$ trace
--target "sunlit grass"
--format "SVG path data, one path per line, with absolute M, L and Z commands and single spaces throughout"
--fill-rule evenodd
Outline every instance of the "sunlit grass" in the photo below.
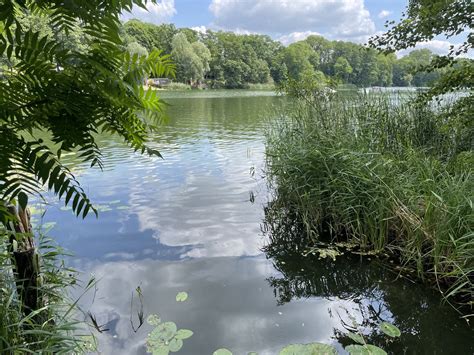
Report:
M 328 97 L 309 91 L 298 91 L 289 119 L 283 119 L 267 133 L 267 170 L 276 195 L 272 207 L 292 212 L 305 227 L 306 233 L 315 242 L 324 238 L 333 241 L 348 241 L 357 243 L 361 251 L 390 252 L 405 268 L 414 270 L 421 279 L 431 280 L 447 298 L 452 298 L 461 303 L 472 305 L 474 262 L 473 156 L 469 127 L 456 117 L 453 105 L 417 105 L 406 96 L 365 95 Z

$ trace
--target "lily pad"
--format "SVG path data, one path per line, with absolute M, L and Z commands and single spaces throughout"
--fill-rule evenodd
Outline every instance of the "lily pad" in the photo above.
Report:
M 175 352 L 179 351 L 182 347 L 183 346 L 183 342 L 181 339 L 173 338 L 169 343 L 169 349 L 171 352 Z
M 175 337 L 175 338 L 184 340 L 185 339 L 190 338 L 193 334 L 194 333 L 190 330 L 186 329 L 179 329 L 176 334 Z
M 279 355 L 318 355 L 322 354 L 329 355 L 336 355 L 337 353 L 336 349 L 329 345 L 321 343 L 310 343 L 308 344 L 292 344 L 287 346 L 280 351 Z
M 160 324 L 161 322 L 161 320 L 157 315 L 153 314 L 152 314 L 147 317 L 147 322 L 148 324 L 156 326 Z
M 184 292 L 179 292 L 176 296 L 176 301 L 179 302 L 183 302 L 187 300 L 188 296 L 187 292 L 186 292 L 182 291 Z
M 399 328 L 392 324 L 387 322 L 382 322 L 380 325 L 380 330 L 390 337 L 400 337 L 401 333 L 401 332 L 399 329 Z
M 151 332 L 149 337 L 152 341 L 160 343 L 165 343 L 170 341 L 175 335 L 177 330 L 177 325 L 173 322 L 164 322 L 166 323 L 161 323 Z
M 348 332 L 348 337 L 352 339 L 354 341 L 358 343 L 363 345 L 365 344 L 365 340 L 364 340 L 363 336 L 357 333 L 354 333 L 350 332 L 349 334 Z
M 351 355 L 387 355 L 387 353 L 382 349 L 376 346 L 372 345 L 350 345 L 344 348 Z
M 225 348 L 221 348 L 213 352 L 213 355 L 232 355 L 232 352 L 229 350 Z

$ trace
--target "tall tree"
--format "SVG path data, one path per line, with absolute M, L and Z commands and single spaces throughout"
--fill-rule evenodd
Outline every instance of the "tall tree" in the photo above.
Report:
M 178 80 L 179 80 L 193 84 L 197 81 L 201 81 L 209 69 L 210 52 L 203 43 L 197 42 L 191 44 L 184 33 L 180 32 L 173 37 L 172 46 L 172 56 L 176 63 L 178 71 Z
M 353 70 L 346 58 L 341 56 L 336 61 L 335 65 L 334 66 L 335 76 L 345 81 L 347 81 L 348 77 L 348 75 L 352 73 Z

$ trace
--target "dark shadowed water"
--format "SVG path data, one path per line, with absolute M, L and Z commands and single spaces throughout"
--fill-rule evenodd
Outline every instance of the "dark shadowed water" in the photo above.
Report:
M 99 208 L 100 217 L 81 220 L 55 202 L 49 207 L 43 222 L 57 222 L 49 234 L 76 255 L 71 260 L 72 265 L 84 272 L 84 279 L 91 273 L 100 279 L 96 292 L 83 299 L 82 306 L 96 315 L 100 324 L 106 324 L 110 331 L 99 334 L 99 348 L 105 354 L 141 354 L 146 352 L 145 339 L 152 327 L 145 325 L 134 334 L 130 324 L 130 305 L 132 293 L 139 285 L 143 293 L 145 315 L 156 313 L 164 320 L 174 321 L 179 327 L 194 330 L 194 335 L 185 341 L 180 354 L 210 354 L 219 347 L 226 347 L 236 354 L 246 354 L 252 350 L 262 354 L 275 354 L 285 345 L 292 343 L 322 342 L 335 345 L 343 354 L 343 346 L 353 343 L 345 335 L 355 320 L 370 342 L 394 354 L 473 354 L 472 330 L 451 307 L 442 304 L 436 291 L 400 278 L 374 261 L 342 257 L 335 261 L 300 258 L 291 242 L 271 243 L 261 232 L 268 195 L 262 171 L 264 164 L 264 128 L 278 118 L 274 110 L 285 105 L 285 99 L 265 92 L 228 91 L 214 92 L 166 93 L 170 121 L 153 140 L 152 146 L 160 150 L 165 159 L 145 157 L 132 152 L 115 138 L 101 137 L 106 163 L 105 171 L 89 170 L 77 163 L 72 155 L 67 157 L 89 196 Z M 381 321 L 390 321 L 402 330 L 402 338 L 390 341 L 377 330 Z M 189 293 L 187 302 L 176 302 L 175 297 L 180 290 Z M 266 245 L 267 255 L 261 251 Z

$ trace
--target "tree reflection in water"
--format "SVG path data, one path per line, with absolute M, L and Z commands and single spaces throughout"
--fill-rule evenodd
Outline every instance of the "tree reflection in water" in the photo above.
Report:
M 335 321 L 333 330 L 334 338 L 344 346 L 354 343 L 347 335 L 349 331 L 353 332 L 360 331 L 368 343 L 376 345 L 391 353 L 472 353 L 474 348 L 471 340 L 472 330 L 449 305 L 443 304 L 439 296 L 425 285 L 416 284 L 400 277 L 376 258 L 360 257 L 353 255 L 342 255 L 337 257 L 335 261 L 329 258 L 321 259 L 311 253 L 307 256 L 303 256 L 309 245 L 313 244 L 296 216 L 286 210 L 274 207 L 270 204 L 265 210 L 265 218 L 262 229 L 267 241 L 264 250 L 267 256 L 281 275 L 267 279 L 273 289 L 278 304 L 282 305 L 297 300 L 315 297 L 327 299 L 329 303 L 328 312 Z M 379 324 L 384 321 L 395 324 L 402 332 L 401 337 L 395 340 L 389 339 L 379 329 Z

